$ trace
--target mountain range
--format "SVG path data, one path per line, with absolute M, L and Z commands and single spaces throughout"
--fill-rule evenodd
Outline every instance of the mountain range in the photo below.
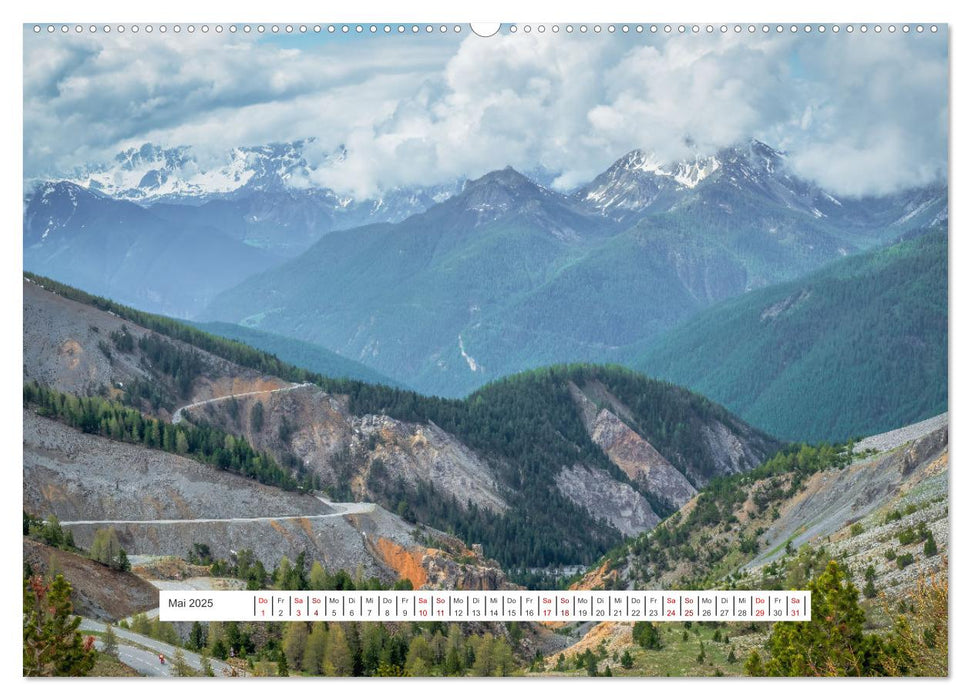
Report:
M 570 195 L 550 191 L 508 167 L 467 183 L 461 193 L 399 223 L 331 232 L 298 257 L 253 277 L 217 297 L 199 317 L 227 321 L 296 337 L 358 360 L 427 393 L 458 397 L 493 379 L 536 366 L 573 360 L 626 362 L 633 351 L 709 305 L 767 285 L 794 279 L 838 258 L 878 246 L 946 218 L 946 189 L 930 187 L 886 197 L 843 201 L 792 175 L 784 155 L 756 141 L 697 162 L 658 166 L 640 151 L 627 155 L 589 185 Z
M 25 183 L 24 222 L 24 267 L 140 307 L 185 318 L 197 315 L 216 293 L 301 252 L 328 231 L 378 221 L 399 221 L 451 196 L 461 183 L 447 183 L 436 187 L 391 189 L 380 198 L 361 201 L 309 183 L 313 171 L 303 153 L 312 141 L 237 148 L 210 168 L 199 162 L 188 147 L 164 148 L 148 144 L 119 153 L 112 163 L 87 166 L 70 177 L 56 180 L 33 180 Z M 340 161 L 344 150 L 340 150 L 326 160 Z
M 704 310 L 774 285 L 807 279 L 830 263 L 947 226 L 947 189 L 942 183 L 879 197 L 840 198 L 795 175 L 783 153 L 755 140 L 671 164 L 639 150 L 626 154 L 588 184 L 566 194 L 555 191 L 510 168 L 438 187 L 387 192 L 376 200 L 357 201 L 311 184 L 316 174 L 305 155 L 312 141 L 235 149 L 223 163 L 205 169 L 188 148 L 164 149 L 149 145 L 122 153 L 112 164 L 84 169 L 70 180 L 35 184 L 25 200 L 24 268 L 148 310 L 214 324 L 273 352 L 325 369 L 446 397 L 462 397 L 491 381 L 532 368 L 567 362 L 617 363 L 670 376 L 716 396 L 764 428 L 795 438 L 842 436 L 851 427 L 881 429 L 885 422 L 852 419 L 841 433 L 834 424 L 800 433 L 793 423 L 783 426 L 771 391 L 759 412 L 714 385 L 705 366 L 679 370 L 646 359 L 664 353 L 652 347 Z M 941 391 L 933 389 L 934 399 L 886 407 L 886 419 L 917 420 L 920 413 L 941 408 Z M 339 149 L 325 157 L 338 163 L 347 153 Z M 837 336 L 847 318 L 833 313 Z M 728 338 L 741 329 L 719 325 Z M 941 338 L 926 341 L 938 353 Z M 867 354 L 866 337 L 857 350 Z

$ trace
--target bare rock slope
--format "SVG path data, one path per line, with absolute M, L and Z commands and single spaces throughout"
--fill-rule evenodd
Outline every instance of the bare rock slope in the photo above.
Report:
M 24 508 L 43 517 L 56 515 L 72 532 L 79 547 L 89 547 L 97 530 L 111 526 L 118 533 L 121 544 L 130 554 L 185 556 L 195 543 L 206 543 L 217 558 L 231 559 L 233 552 L 247 548 L 270 569 L 285 555 L 293 559 L 303 551 L 332 570 L 358 571 L 389 582 L 407 576 L 416 585 L 438 586 L 463 578 L 469 586 L 506 585 L 501 571 L 454 539 L 434 530 L 410 525 L 374 504 L 328 504 L 313 496 L 284 491 L 171 454 L 88 435 L 25 410 L 24 417 Z M 462 570 L 451 564 L 456 555 L 469 562 Z

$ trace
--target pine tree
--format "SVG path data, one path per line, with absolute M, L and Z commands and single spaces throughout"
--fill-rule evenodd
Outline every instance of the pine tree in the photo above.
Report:
M 753 649 L 746 661 L 744 666 L 746 674 L 753 677 L 760 677 L 766 675 L 764 666 L 761 657 L 757 651 Z
M 858 592 L 849 579 L 847 570 L 835 561 L 830 561 L 824 572 L 811 582 L 812 603 L 811 620 L 803 622 L 775 623 L 767 645 L 770 657 L 759 670 L 760 660 L 750 658 L 746 665 L 747 672 L 750 662 L 754 669 L 765 672 L 751 675 L 788 676 L 856 676 L 877 675 L 881 673 L 882 644 L 877 636 L 863 634 L 865 615 L 858 601 Z
M 584 666 L 588 676 L 593 677 L 598 676 L 597 659 L 589 649 L 587 649 L 584 660 Z
M 279 564 L 274 573 L 273 578 L 273 582 L 275 587 L 280 590 L 287 590 L 287 582 L 290 577 L 290 574 L 292 566 L 288 558 L 284 555 L 281 559 Z
M 309 575 L 309 590 L 328 590 L 328 578 L 326 572 L 320 562 L 314 561 L 311 567 Z
M 201 673 L 205 676 L 209 677 L 213 677 L 215 674 L 212 667 L 211 662 L 204 650 L 200 654 L 200 659 Z
M 90 550 L 91 558 L 114 569 L 123 570 L 130 568 L 127 558 L 120 545 L 117 534 L 113 528 L 99 529 L 95 533 Z
M 895 616 L 893 628 L 887 639 L 886 655 L 884 659 L 887 675 L 896 676 L 942 677 L 949 675 L 949 585 L 946 573 L 933 575 L 929 580 L 922 576 L 911 594 L 907 613 Z M 888 605 L 884 611 L 893 617 Z
M 634 624 L 633 631 L 633 639 L 641 647 L 646 649 L 657 650 L 661 648 L 660 635 L 658 629 L 653 623 L 640 621 Z
M 188 641 L 191 649 L 198 650 L 205 647 L 206 643 L 205 631 L 199 621 L 194 621 L 191 628 Z
M 460 676 L 464 674 L 465 666 L 464 662 L 465 656 L 464 650 L 465 642 L 460 626 L 455 623 L 449 624 L 447 640 L 447 650 L 445 660 L 445 674 L 449 676 Z
M 498 676 L 507 676 L 511 674 L 516 667 L 516 663 L 512 653 L 512 649 L 507 641 L 503 637 L 498 637 L 493 640 L 492 647 L 493 669 L 493 675 Z
M 412 638 L 405 663 L 404 668 L 404 672 L 406 676 L 419 677 L 429 675 L 432 665 L 432 650 L 426 638 L 419 634 Z
M 250 426 L 253 433 L 257 433 L 261 432 L 264 424 L 264 411 L 262 402 L 257 401 L 252 408 L 250 420 Z
M 875 586 L 875 580 L 876 574 L 874 566 L 872 564 L 867 567 L 864 575 L 865 583 L 863 590 L 864 597 L 873 598 L 877 595 L 877 590 Z
M 93 637 L 83 637 L 77 629 L 82 619 L 73 615 L 73 607 L 70 600 L 71 586 L 59 573 L 48 585 L 41 576 L 24 579 L 23 620 L 23 672 L 25 676 L 84 676 L 93 668 L 96 657 Z

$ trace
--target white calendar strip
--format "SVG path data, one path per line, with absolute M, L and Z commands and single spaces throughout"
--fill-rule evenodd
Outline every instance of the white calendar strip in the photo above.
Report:
M 176 591 L 160 591 L 160 619 L 164 621 L 277 621 L 310 620 L 349 621 L 506 621 L 565 622 L 577 620 L 658 621 L 715 620 L 732 621 L 802 621 L 810 619 L 811 600 L 809 591 L 441 591 L 432 590 L 406 591 Z

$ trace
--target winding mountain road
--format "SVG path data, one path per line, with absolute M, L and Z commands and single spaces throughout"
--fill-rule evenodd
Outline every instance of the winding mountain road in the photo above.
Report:
M 347 515 L 369 513 L 375 510 L 375 504 L 363 502 L 349 502 L 337 503 L 329 501 L 320 496 L 315 497 L 336 512 L 321 514 L 298 514 L 221 518 L 191 518 L 138 520 L 130 519 L 78 520 L 60 522 L 61 526 L 73 526 L 92 525 L 96 526 L 125 525 L 171 525 L 191 523 L 235 523 L 274 522 L 294 520 L 312 520 L 341 517 Z M 177 409 L 172 415 L 172 424 L 181 423 L 185 411 L 209 404 L 234 398 L 285 392 L 316 385 L 309 383 L 301 383 L 266 391 L 256 391 L 226 395 L 188 404 Z
M 179 424 L 182 420 L 184 411 L 200 407 L 209 404 L 235 398 L 291 391 L 297 389 L 315 385 L 311 383 L 301 383 L 279 388 L 280 389 L 247 392 L 235 394 L 230 394 L 192 403 L 178 408 L 172 415 L 172 425 Z
M 341 517 L 346 515 L 368 513 L 375 511 L 375 504 L 351 502 L 337 503 L 329 501 L 319 495 L 315 497 L 335 512 L 323 514 L 293 514 L 266 516 L 218 518 L 190 518 L 138 520 L 132 519 L 109 519 L 61 521 L 61 526 L 104 525 L 164 525 L 194 523 L 243 523 L 300 520 L 312 520 Z M 266 391 L 257 391 L 226 395 L 188 404 L 177 409 L 172 415 L 172 424 L 181 423 L 185 411 L 209 404 L 234 398 L 291 391 L 297 389 L 314 385 L 310 383 L 301 383 Z

